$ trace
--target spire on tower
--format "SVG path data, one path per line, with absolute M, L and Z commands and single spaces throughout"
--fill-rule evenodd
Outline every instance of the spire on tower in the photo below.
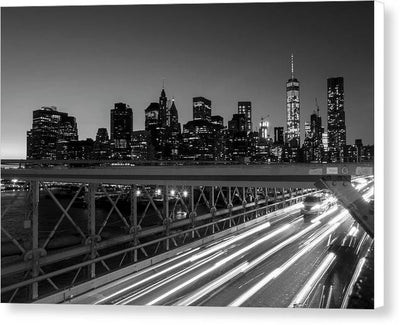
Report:
M 165 78 L 163 78 L 162 81 L 162 86 L 161 97 L 166 97 L 165 88 Z
M 291 79 L 294 79 L 294 57 L 292 52 L 291 57 Z
M 317 114 L 319 117 L 319 107 L 318 103 L 317 98 L 315 98 L 315 102 L 317 110 Z

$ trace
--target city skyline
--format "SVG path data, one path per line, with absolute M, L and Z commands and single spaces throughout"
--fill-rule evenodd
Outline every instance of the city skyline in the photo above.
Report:
M 242 26 L 240 40 L 254 51 L 240 51 L 240 56 L 228 51 L 227 64 L 218 55 L 222 49 L 217 43 L 218 37 L 210 38 L 208 43 L 199 42 L 212 51 L 209 55 L 201 48 L 193 56 L 193 50 L 179 51 L 188 39 L 188 35 L 180 35 L 181 42 L 166 42 L 169 46 L 165 48 L 164 61 L 156 54 L 148 60 L 160 69 L 140 70 L 140 77 L 134 79 L 135 69 L 126 71 L 120 65 L 110 64 L 117 70 L 108 72 L 106 79 L 115 80 L 119 76 L 124 80 L 114 85 L 101 79 L 95 84 L 87 81 L 106 74 L 95 69 L 102 67 L 105 57 L 93 56 L 98 60 L 90 66 L 81 66 L 85 72 L 96 70 L 97 74 L 86 74 L 86 80 L 76 69 L 81 65 L 89 62 L 87 57 L 75 61 L 64 54 L 59 59 L 60 49 L 47 53 L 49 60 L 40 63 L 53 68 L 41 72 L 32 67 L 34 60 L 27 62 L 29 71 L 22 73 L 20 68 L 12 70 L 13 66 L 23 58 L 23 54 L 15 52 L 24 36 L 19 29 L 7 29 L 14 26 L 23 27 L 20 19 L 32 10 L 42 17 L 47 15 L 54 20 L 54 14 L 61 20 L 60 11 L 80 16 L 79 25 L 84 24 L 82 17 L 90 13 L 104 18 L 104 7 L 79 7 L 79 14 L 77 8 L 17 8 L 6 8 L 2 14 L 3 27 L 2 118 L 2 158 L 25 158 L 25 132 L 30 128 L 32 111 L 41 107 L 53 105 L 77 118 L 80 139 L 94 138 L 99 127 L 109 128 L 109 112 L 115 102 L 124 102 L 133 109 L 133 130 L 144 129 L 144 111 L 152 101 L 156 101 L 164 78 L 168 98 L 174 97 L 181 125 L 192 119 L 192 97 L 203 96 L 212 101 L 213 114 L 222 116 L 226 124 L 236 110 L 238 101 L 252 101 L 253 129 L 257 128 L 262 117 L 269 117 L 271 129 L 285 125 L 285 83 L 290 77 L 290 53 L 294 53 L 296 70 L 295 74 L 301 84 L 300 103 L 300 138 L 304 141 L 304 122 L 308 120 L 315 107 L 315 98 L 318 98 L 323 126 L 327 127 L 326 79 L 330 77 L 343 76 L 346 83 L 344 96 L 347 131 L 347 143 L 354 143 L 355 139 L 361 138 L 365 144 L 373 144 L 373 62 L 373 34 L 368 31 L 373 29 L 373 2 L 363 3 L 331 4 L 302 4 L 298 13 L 300 18 L 308 10 L 314 10 L 320 21 L 329 12 L 340 12 L 342 26 L 338 27 L 340 37 L 337 42 L 350 43 L 332 53 L 320 50 L 322 31 L 308 31 L 321 34 L 316 39 L 314 47 L 319 49 L 309 53 L 310 45 L 300 46 L 298 39 L 288 44 L 277 44 L 274 54 L 260 59 L 260 35 L 254 40 L 246 40 L 245 35 L 258 26 Z M 210 19 L 225 13 L 224 19 L 239 17 L 248 22 L 261 6 L 268 17 L 271 12 L 294 15 L 296 4 L 269 4 L 192 5 L 174 6 L 172 11 L 166 6 L 124 6 L 130 14 L 147 13 L 146 17 L 171 12 L 175 18 L 180 13 L 204 13 L 208 7 L 212 6 L 204 19 Z M 76 35 L 75 43 L 79 44 L 91 34 L 88 42 L 99 47 L 101 38 L 95 30 L 82 30 L 82 35 L 64 29 L 64 41 L 70 45 L 67 36 Z M 212 27 L 219 27 L 217 35 L 228 37 L 228 49 L 237 44 L 234 25 L 229 32 L 222 19 Z M 109 17 L 125 17 L 128 13 L 122 12 L 120 6 L 112 6 Z M 213 29 L 197 30 L 197 41 L 207 39 Z M 354 25 L 350 34 L 359 36 L 351 43 L 345 33 L 340 34 L 340 30 Z M 130 62 L 131 66 L 141 62 L 123 51 L 123 63 Z M 193 57 L 193 63 L 183 61 L 180 71 L 171 73 L 171 66 L 177 68 L 177 59 L 189 59 Z M 362 19 L 355 26 L 350 19 L 355 10 Z M 54 38 L 51 31 L 46 30 L 44 40 L 40 44 L 45 44 Z M 356 48 L 363 55 L 355 63 L 351 47 Z M 143 55 L 151 53 L 155 48 L 151 41 L 152 46 L 140 49 Z M 32 77 L 29 72 L 34 72 L 41 83 L 28 84 Z M 201 70 L 204 65 L 208 67 L 199 74 L 197 80 L 192 80 L 194 72 Z M 265 70 L 274 68 L 278 67 L 276 73 L 264 75 Z M 44 31 L 42 26 L 34 26 L 35 32 Z M 178 30 L 176 24 L 165 32 Z M 170 52 L 173 47 L 179 47 L 173 56 Z M 323 44 L 328 47 L 329 32 Z M 22 107 L 19 113 L 15 115 L 15 107 Z M 36 47 L 36 56 L 44 50 Z M 66 73 L 66 69 L 72 66 L 74 71 Z M 319 69 L 308 69 L 312 63 Z M 61 21 L 56 27 L 62 27 L 65 22 Z M 50 74 L 53 78 L 42 82 Z M 115 58 L 116 53 L 111 53 L 110 59 Z M 189 67 L 193 70 L 189 73 L 184 69 Z M 275 32 L 280 35 L 291 31 Z M 109 39 L 110 45 L 118 43 Z M 56 74 L 58 69 L 66 74 Z M 259 22 L 260 29 L 266 22 Z M 23 96 L 17 96 L 19 88 Z M 125 19 L 120 24 L 129 24 Z M 298 35 L 303 41 L 305 35 Z M 214 66 L 220 63 L 221 69 Z M 329 25 L 329 20 L 322 25 Z M 262 29 L 264 36 L 267 30 Z M 61 43 L 55 43 L 62 48 Z M 11 58 L 12 52 L 16 57 Z

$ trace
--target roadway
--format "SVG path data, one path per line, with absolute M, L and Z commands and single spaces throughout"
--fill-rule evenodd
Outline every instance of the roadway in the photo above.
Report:
M 300 211 L 301 203 L 275 212 L 263 223 L 235 234 L 227 236 L 211 244 L 185 251 L 169 259 L 68 301 L 67 303 L 86 304 L 155 305 L 180 305 L 279 307 L 337 307 L 343 297 L 342 292 L 352 274 L 352 267 L 357 259 L 351 259 L 347 277 L 329 276 L 334 269 L 343 264 L 341 258 L 342 245 L 336 244 L 349 242 L 349 236 L 354 237 L 353 246 L 358 248 L 358 255 L 364 254 L 371 242 L 345 209 L 337 204 L 324 213 L 308 222 L 304 221 Z M 321 305 L 321 299 L 329 300 L 329 304 Z M 329 286 L 323 286 L 324 281 L 331 281 Z

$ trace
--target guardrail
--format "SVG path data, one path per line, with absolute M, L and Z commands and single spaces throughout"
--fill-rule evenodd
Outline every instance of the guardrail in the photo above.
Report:
M 45 281 L 52 282 L 51 278 L 66 274 L 78 270 L 78 274 L 83 267 L 90 267 L 98 263 L 102 263 L 116 257 L 123 255 L 123 259 L 126 254 L 136 252 L 141 249 L 157 245 L 157 247 L 163 242 L 171 240 L 178 241 L 178 237 L 184 238 L 181 244 L 183 245 L 188 235 L 192 233 L 192 240 L 195 233 L 204 230 L 203 236 L 211 229 L 210 233 L 217 233 L 230 228 L 234 225 L 244 224 L 250 220 L 256 220 L 279 208 L 291 205 L 300 202 L 310 192 L 315 190 L 311 190 L 304 194 L 300 195 L 272 204 L 261 200 L 256 203 L 252 202 L 247 204 L 205 214 L 189 219 L 179 220 L 171 223 L 170 228 L 176 232 L 151 240 L 144 243 L 125 248 L 82 262 L 37 276 L 31 279 L 23 280 L 17 283 L 9 285 L 1 289 L 2 294 Z M 86 245 L 64 251 L 62 254 L 59 253 L 46 256 L 40 258 L 40 266 L 52 264 L 64 259 L 82 256 L 91 252 L 91 245 Z M 132 243 L 134 238 L 133 234 L 128 234 L 99 243 L 97 250 L 113 247 L 123 244 Z M 20 263 L 7 267 L 2 267 L 2 277 L 14 274 L 20 272 L 28 272 L 31 266 L 24 263 Z M 137 233 L 137 238 L 144 238 L 150 235 L 159 234 L 165 231 L 165 226 L 161 226 Z M 198 222 L 210 220 L 209 219 L 213 221 L 198 225 L 194 225 Z M 213 219 L 217 216 L 222 216 L 228 214 L 225 218 Z M 73 282 L 70 287 L 78 283 Z M 240 210 L 244 211 L 235 214 Z M 56 291 L 61 290 L 57 287 Z M 16 293 L 11 296 L 12 299 Z

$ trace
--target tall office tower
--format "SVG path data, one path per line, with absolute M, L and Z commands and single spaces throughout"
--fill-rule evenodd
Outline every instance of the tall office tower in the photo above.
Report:
M 304 125 L 305 133 L 305 138 L 312 138 L 311 126 L 310 122 L 308 122 L 306 121 Z
M 170 114 L 168 106 L 168 100 L 163 86 L 159 99 L 160 111 L 160 119 L 161 125 L 166 126 L 169 124 L 170 120 Z
M 169 116 L 168 126 L 169 126 L 174 130 L 176 130 L 177 129 L 179 125 L 178 118 L 178 112 L 176 107 L 174 98 L 173 97 L 171 103 L 169 107 L 169 111 L 168 118 Z
M 206 120 L 210 122 L 211 120 L 211 101 L 203 97 L 194 97 L 193 100 L 193 120 Z
M 182 159 L 189 160 L 218 160 L 215 156 L 215 136 L 214 129 L 217 125 L 213 124 L 206 120 L 199 119 L 190 121 L 183 125 L 182 143 L 183 147 L 182 155 Z
M 251 102 L 249 101 L 239 101 L 238 104 L 238 114 L 244 114 L 246 118 L 246 132 L 250 133 L 251 131 L 252 133 L 252 111 Z
M 317 110 L 317 112 L 314 111 L 310 118 L 310 130 L 313 138 L 317 141 L 321 141 L 322 139 L 323 128 L 322 127 L 322 120 L 320 115 L 319 114 L 319 110 Z
M 93 159 L 101 160 L 105 160 L 110 158 L 111 154 L 110 142 L 107 130 L 106 128 L 99 128 L 97 132 L 95 141 L 93 145 Z
M 329 145 L 328 134 L 327 132 L 323 132 L 322 135 L 322 143 L 323 149 L 325 156 L 326 157 L 328 153 L 329 149 Z M 323 160 L 325 161 L 328 159 L 326 158 Z
M 175 101 L 173 98 L 168 108 L 168 112 L 167 119 L 168 120 L 166 128 L 166 146 L 167 146 L 165 154 L 166 158 L 178 159 L 179 152 L 179 148 L 181 132 L 181 126 L 178 120 L 178 113 L 177 109 L 175 105 Z
M 311 160 L 317 162 L 321 162 L 323 157 L 323 149 L 322 136 L 323 132 L 322 121 L 321 117 L 319 113 L 319 108 L 317 104 L 317 110 L 312 113 L 310 120 L 310 129 L 312 137 L 312 155 Z
M 284 143 L 284 127 L 274 127 L 274 143 L 276 144 L 283 145 Z
M 145 130 L 150 133 L 149 148 L 148 147 L 149 152 L 148 157 L 150 160 L 155 159 L 161 159 L 162 148 L 161 147 L 162 141 L 162 137 L 164 133 L 164 129 L 161 125 L 160 118 L 160 104 L 156 102 L 152 102 L 145 110 Z
M 299 82 L 294 76 L 294 68 L 293 53 L 291 59 L 291 78 L 287 81 L 286 86 L 286 136 L 285 143 L 291 148 L 300 148 L 300 105 L 299 90 L 300 92 Z
M 333 162 L 343 162 L 346 143 L 346 127 L 345 122 L 344 99 L 344 81 L 343 77 L 335 77 L 333 78 L 328 78 L 327 81 L 328 113 L 328 125 L 327 129 L 328 133 L 328 140 L 330 159 Z
M 131 149 L 130 145 L 132 133 L 133 115 L 132 109 L 128 105 L 124 103 L 115 103 L 114 108 L 110 112 L 110 128 L 112 147 L 112 154 L 113 158 L 118 159 L 130 159 L 131 153 Z
M 32 129 L 27 132 L 27 159 L 57 159 L 57 144 L 60 142 L 66 143 L 74 140 L 78 140 L 78 131 L 75 117 L 71 116 L 63 112 L 58 112 L 56 107 L 52 106 L 48 107 L 42 107 L 38 110 L 33 111 L 33 118 Z M 66 153 L 64 154 L 60 154 L 59 156 L 67 157 Z
M 145 129 L 149 131 L 151 131 L 151 129 L 156 127 L 159 123 L 160 106 L 159 103 L 153 102 L 145 109 Z
M 228 147 L 229 155 L 230 159 L 235 160 L 239 159 L 242 157 L 248 156 L 249 152 L 248 140 L 246 128 L 247 123 L 246 122 L 246 114 L 233 114 L 233 118 L 228 123 Z
M 362 161 L 363 150 L 363 146 L 362 139 L 355 139 L 355 146 L 357 149 L 357 160 L 355 161 L 359 162 Z
M 266 119 L 265 121 L 263 117 L 262 116 L 259 126 L 259 138 L 264 139 L 268 139 L 269 137 L 269 121 Z
M 143 130 L 132 131 L 131 147 L 132 151 L 132 159 L 135 160 L 146 160 L 148 159 L 149 151 L 150 135 L 151 136 L 149 131 Z

